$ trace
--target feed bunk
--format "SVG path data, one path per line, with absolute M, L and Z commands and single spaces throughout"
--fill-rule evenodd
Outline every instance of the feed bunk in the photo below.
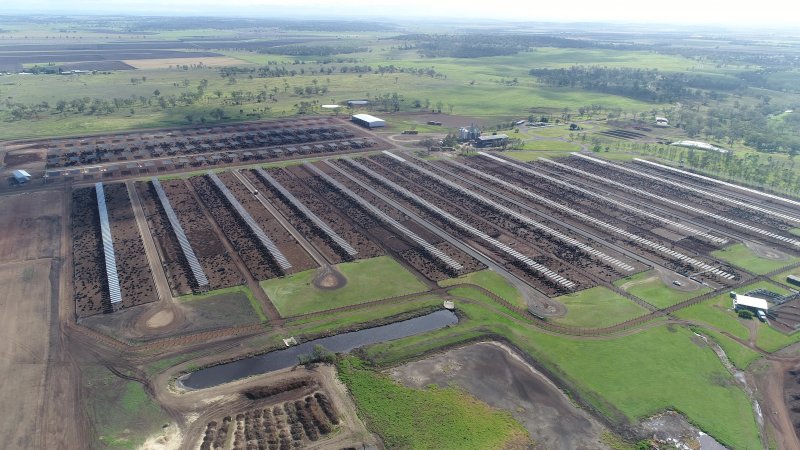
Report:
M 304 166 L 336 189 L 349 197 L 366 210 L 370 212 L 380 220 L 398 230 L 422 247 L 428 253 L 443 263 L 452 270 L 457 271 L 461 270 L 463 266 L 455 260 L 419 236 L 390 217 L 382 211 L 362 198 L 340 183 L 311 164 L 307 163 Z
M 638 158 L 632 159 L 637 162 L 647 164 L 663 170 L 666 170 L 712 183 L 729 187 L 771 199 L 791 204 L 795 206 L 800 206 L 800 202 L 790 199 L 765 192 L 743 186 L 733 183 L 731 183 L 683 170 L 669 166 Z
M 525 267 L 540 274 L 561 286 L 570 289 L 575 287 L 576 283 L 560 275 L 554 271 L 535 261 L 494 238 L 461 220 L 409 191 L 368 168 L 362 166 L 367 174 L 372 178 L 383 184 L 402 196 L 407 198 L 427 210 L 440 217 L 447 222 L 477 237 L 510 256 Z
M 268 237 L 257 223 L 238 201 L 214 172 L 208 170 L 207 175 L 212 181 L 230 204 L 237 212 L 260 242 L 278 264 L 283 271 L 289 270 L 292 266 L 270 238 Z
M 398 158 L 414 169 L 427 176 L 460 192 L 465 195 L 478 201 L 506 215 L 511 217 L 524 224 L 532 227 L 580 249 L 586 253 L 591 255 L 611 265 L 628 272 L 634 271 L 633 267 L 590 246 L 568 236 L 560 232 L 537 222 L 528 217 L 469 190 L 458 184 L 444 178 L 426 169 L 392 154 L 391 157 Z M 351 161 L 356 165 L 363 167 L 355 161 Z
M 634 206 L 626 204 L 603 195 L 579 187 L 521 165 L 516 164 L 512 162 L 484 152 L 478 152 L 479 155 L 512 167 L 518 170 L 541 178 L 565 188 L 569 189 L 614 205 L 634 213 L 647 217 L 707 239 L 717 244 L 724 244 L 728 240 L 705 232 L 692 227 L 663 217 Z M 447 163 L 454 165 L 463 169 L 468 167 L 454 161 L 446 160 Z
M 256 171 L 263 179 L 273 187 L 288 201 L 299 211 L 313 223 L 317 228 L 331 239 L 339 248 L 353 258 L 358 252 L 346 241 L 342 238 L 321 219 L 312 212 L 277 181 L 261 168 L 257 168 Z
M 735 278 L 735 276 L 721 270 L 717 269 L 710 265 L 670 249 L 660 244 L 646 239 L 615 226 L 599 220 L 588 215 L 572 209 L 558 203 L 515 185 L 488 174 L 472 169 L 473 173 L 522 195 L 548 205 L 569 214 L 582 219 L 585 221 L 599 226 L 614 233 L 619 234 L 636 243 L 653 249 L 666 254 L 673 258 L 710 272 L 723 278 L 730 280 Z
M 706 197 L 711 198 L 747 209 L 760 212 L 784 220 L 800 224 L 800 218 L 767 209 L 721 195 L 673 181 L 664 179 L 665 178 L 621 166 L 580 154 L 573 153 L 573 155 L 587 161 L 630 173 L 665 184 L 696 193 Z
M 202 268 L 175 213 L 163 188 L 157 177 L 152 177 L 151 181 L 169 221 L 173 231 L 179 243 L 185 259 L 194 277 L 197 286 L 201 289 L 208 289 L 209 285 L 209 281 Z
M 735 226 L 740 227 L 752 232 L 795 245 L 800 247 L 800 241 L 781 236 L 766 230 L 742 223 L 714 213 L 661 196 L 605 178 L 573 167 L 544 158 L 540 158 L 539 160 L 551 165 L 582 175 L 639 195 L 647 197 L 685 209 Z

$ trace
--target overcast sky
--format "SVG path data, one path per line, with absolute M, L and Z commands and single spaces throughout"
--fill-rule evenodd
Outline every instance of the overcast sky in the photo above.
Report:
M 393 18 L 426 17 L 475 18 L 523 21 L 585 21 L 690 24 L 702 23 L 735 25 L 776 26 L 797 25 L 800 4 L 795 0 L 606 0 L 528 1 L 510 0 L 502 1 L 436 0 L 185 0 L 29 0 L 18 2 L 11 0 L 0 0 L 0 13 L 30 12 L 45 13 L 84 13 L 105 14 L 112 13 L 158 15 L 220 15 L 242 17 L 263 17 L 290 16 L 336 17 L 349 16 Z

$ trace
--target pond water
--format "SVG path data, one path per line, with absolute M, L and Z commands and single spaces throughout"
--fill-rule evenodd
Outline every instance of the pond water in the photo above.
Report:
M 179 379 L 179 384 L 189 389 L 202 389 L 226 383 L 250 376 L 291 367 L 297 364 L 299 355 L 310 353 L 315 345 L 321 345 L 332 352 L 345 353 L 362 346 L 401 338 L 419 334 L 438 329 L 458 322 L 458 318 L 452 311 L 442 310 L 430 314 L 377 327 L 339 334 L 306 342 L 296 346 L 203 369 L 191 373 Z

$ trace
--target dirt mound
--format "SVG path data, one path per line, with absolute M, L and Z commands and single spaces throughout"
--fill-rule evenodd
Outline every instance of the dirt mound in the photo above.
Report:
M 346 277 L 334 268 L 330 266 L 325 266 L 319 270 L 313 281 L 313 284 L 316 288 L 326 290 L 335 290 L 344 287 L 347 283 Z

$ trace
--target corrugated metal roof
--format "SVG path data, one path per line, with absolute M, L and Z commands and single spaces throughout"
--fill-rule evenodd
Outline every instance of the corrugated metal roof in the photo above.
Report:
M 277 263 L 282 270 L 289 270 L 292 266 L 288 260 L 258 224 L 233 195 L 215 173 L 210 170 L 207 174 L 214 184 L 216 185 L 232 207 L 233 207 Z
M 261 177 L 276 189 L 303 214 L 310 220 L 336 244 L 344 251 L 351 256 L 355 256 L 357 252 L 349 243 L 342 238 L 321 219 L 311 211 L 283 186 L 260 167 L 255 170 Z
M 767 311 L 769 308 L 768 302 L 764 299 L 752 297 L 736 294 L 735 298 L 734 298 L 736 305 L 740 305 L 753 308 L 761 309 Z
M 178 219 L 160 182 L 157 177 L 152 177 L 151 181 L 155 189 L 178 241 L 183 253 L 197 284 L 201 287 L 209 285 L 209 282 L 190 244 Z
M 104 250 L 104 258 L 111 305 L 116 305 L 121 304 L 122 299 L 116 264 L 116 260 L 115 255 L 105 199 L 103 184 L 99 182 L 95 184 L 101 229 L 101 233 Z
M 379 122 L 385 122 L 384 120 L 368 114 L 356 114 L 351 117 L 370 123 Z

